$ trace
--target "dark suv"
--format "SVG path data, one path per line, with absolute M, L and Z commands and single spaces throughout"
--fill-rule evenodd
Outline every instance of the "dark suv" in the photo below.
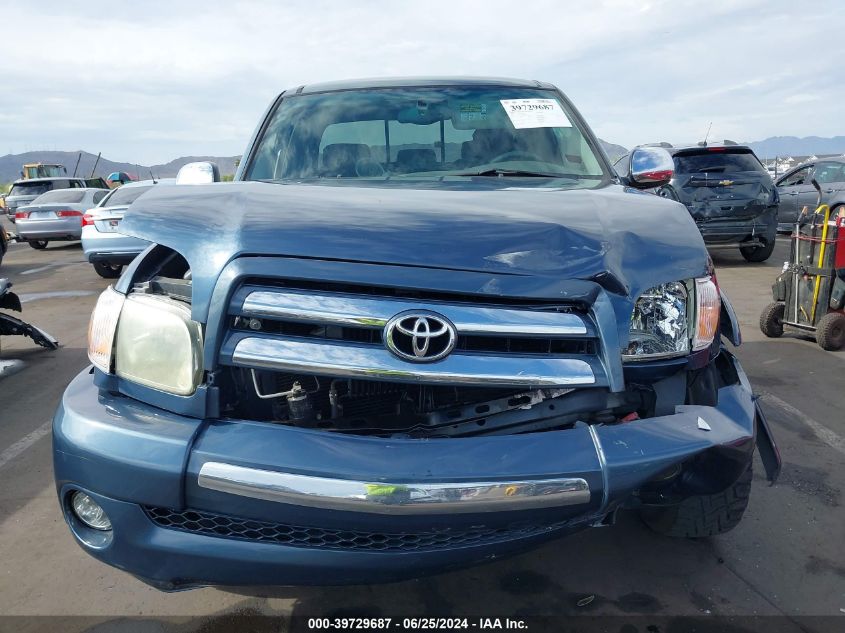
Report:
M 774 248 L 777 229 L 778 194 L 767 171 L 749 147 L 732 144 L 703 145 L 675 147 L 662 143 L 674 158 L 675 174 L 669 183 L 653 190 L 657 195 L 681 202 L 687 207 L 708 246 L 737 246 L 745 259 L 750 262 L 763 262 L 769 258 Z M 624 171 L 629 154 L 616 161 L 616 167 Z
M 217 182 L 210 163 L 184 166 L 174 186 L 153 188 L 130 206 L 119 230 L 152 243 L 99 298 L 88 332 L 91 364 L 67 387 L 53 423 L 54 474 L 62 512 L 77 542 L 91 555 L 167 590 L 198 585 L 335 584 L 391 580 L 482 561 L 579 529 L 612 523 L 619 508 L 635 509 L 654 530 L 671 536 L 700 537 L 723 533 L 738 524 L 748 501 L 755 438 L 770 479 L 776 477 L 779 462 L 744 371 L 722 339 L 739 344 L 739 328 L 694 223 L 681 205 L 639 190 L 667 183 L 673 160 L 663 148 L 637 148 L 625 176 L 616 175 L 592 132 L 566 97 L 551 84 L 507 79 L 430 78 L 350 81 L 292 88 L 278 96 L 260 123 L 233 182 Z

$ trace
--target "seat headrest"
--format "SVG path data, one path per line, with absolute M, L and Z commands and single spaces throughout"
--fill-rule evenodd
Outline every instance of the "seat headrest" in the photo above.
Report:
M 365 144 L 349 143 L 336 143 L 324 147 L 322 151 L 322 159 L 323 167 L 329 170 L 337 170 L 342 171 L 349 168 L 354 168 L 355 163 L 360 160 L 370 158 L 370 150 L 369 146 Z
M 423 148 L 419 149 L 402 149 L 398 151 L 396 161 L 398 165 L 412 169 L 421 170 L 435 167 L 437 163 L 436 158 L 436 152 L 432 149 Z

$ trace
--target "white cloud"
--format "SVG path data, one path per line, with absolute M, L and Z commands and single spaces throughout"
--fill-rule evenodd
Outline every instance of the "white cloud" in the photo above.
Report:
M 689 140 L 701 137 L 712 120 L 715 134 L 744 141 L 779 134 L 841 134 L 837 104 L 845 97 L 839 54 L 825 55 L 816 43 L 837 41 L 845 13 L 839 2 L 818 2 L 811 11 L 787 1 L 754 0 L 741 5 L 725 1 L 580 2 L 491 0 L 466 2 L 275 2 L 243 0 L 233 3 L 155 2 L 127 5 L 111 2 L 59 3 L 35 6 L 19 3 L 5 8 L 1 66 L 0 152 L 45 148 L 102 150 L 109 158 L 161 163 L 179 154 L 232 154 L 240 152 L 268 102 L 283 88 L 301 83 L 362 76 L 463 74 L 516 76 L 551 80 L 569 94 L 602 138 L 627 145 L 654 140 Z

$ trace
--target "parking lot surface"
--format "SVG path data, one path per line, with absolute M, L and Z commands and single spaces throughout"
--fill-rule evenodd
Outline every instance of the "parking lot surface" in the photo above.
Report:
M 736 251 L 712 251 L 720 284 L 732 300 L 740 318 L 745 342 L 737 352 L 767 413 L 785 463 L 779 483 L 769 488 L 757 460 L 750 506 L 740 527 L 723 536 L 695 541 L 666 539 L 651 532 L 631 513 L 621 513 L 615 526 L 588 530 L 521 555 L 438 576 L 389 585 L 330 588 L 283 588 L 230 591 L 210 588 L 172 594 L 161 593 L 87 556 L 74 542 L 61 517 L 52 480 L 49 422 L 66 383 L 86 366 L 86 326 L 98 293 L 108 285 L 84 260 L 79 243 L 53 243 L 43 252 L 14 243 L 0 266 L 0 277 L 10 277 L 23 303 L 23 318 L 57 336 L 62 348 L 52 353 L 21 337 L 4 337 L 0 354 L 0 482 L 0 615 L 94 616 L 94 620 L 65 620 L 64 630 L 86 630 L 128 616 L 204 616 L 196 625 L 206 631 L 225 630 L 230 614 L 407 616 L 412 615 L 611 615 L 667 618 L 686 615 L 787 616 L 785 630 L 826 630 L 830 620 L 802 619 L 806 616 L 838 616 L 845 631 L 845 421 L 845 352 L 823 352 L 811 338 L 789 335 L 777 340 L 764 339 L 757 328 L 759 313 L 770 300 L 770 285 L 789 253 L 784 239 L 766 264 L 747 264 Z

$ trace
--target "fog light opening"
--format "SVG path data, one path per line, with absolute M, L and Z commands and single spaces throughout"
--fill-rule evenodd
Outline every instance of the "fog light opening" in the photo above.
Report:
M 102 507 L 88 495 L 80 491 L 74 491 L 71 496 L 71 508 L 76 518 L 85 525 L 93 529 L 103 531 L 110 531 L 112 527 L 110 520 Z

